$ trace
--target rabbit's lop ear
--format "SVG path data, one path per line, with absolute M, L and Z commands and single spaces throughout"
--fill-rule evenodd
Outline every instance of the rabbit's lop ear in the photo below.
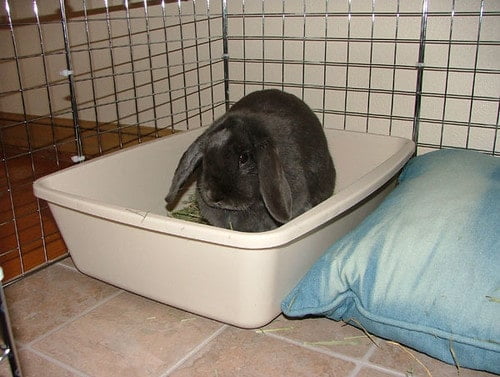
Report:
M 258 157 L 258 165 L 259 183 L 260 191 L 267 209 L 275 220 L 281 223 L 284 223 L 291 219 L 292 211 L 292 199 L 291 190 L 278 155 L 277 151 L 273 146 L 268 144 L 259 150 Z
M 168 204 L 174 201 L 179 191 L 189 177 L 194 171 L 202 159 L 203 155 L 202 146 L 204 143 L 205 135 L 202 135 L 194 141 L 184 153 L 179 162 L 174 174 L 169 192 L 165 199 Z

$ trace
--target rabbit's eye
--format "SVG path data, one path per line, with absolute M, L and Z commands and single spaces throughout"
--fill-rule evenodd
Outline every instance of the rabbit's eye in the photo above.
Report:
M 249 158 L 249 156 L 247 152 L 244 152 L 239 155 L 239 163 L 240 165 L 244 165 L 248 162 Z

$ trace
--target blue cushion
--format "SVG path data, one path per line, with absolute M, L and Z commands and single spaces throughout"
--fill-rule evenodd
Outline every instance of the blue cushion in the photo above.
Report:
M 413 158 L 400 175 L 399 184 L 380 206 L 355 229 L 338 241 L 322 256 L 282 303 L 282 310 L 287 316 L 296 317 L 319 315 L 352 323 L 380 337 L 396 341 L 449 363 L 471 368 L 500 373 L 500 159 L 471 151 L 441 150 Z

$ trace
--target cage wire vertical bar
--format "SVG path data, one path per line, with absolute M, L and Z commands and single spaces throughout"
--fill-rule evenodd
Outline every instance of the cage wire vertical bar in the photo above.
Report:
M 481 0 L 480 10 L 478 15 L 479 19 L 477 31 L 477 36 L 475 46 L 474 66 L 473 71 L 472 84 L 470 94 L 470 101 L 468 119 L 467 134 L 466 139 L 465 148 L 468 149 L 470 144 L 470 134 L 471 126 L 473 111 L 473 106 L 478 66 L 479 48 L 481 37 L 481 31 L 483 19 L 484 5 L 484 0 Z
M 170 51 L 168 45 L 167 25 L 166 20 L 167 17 L 166 10 L 165 0 L 161 1 L 162 14 L 162 18 L 163 32 L 165 48 L 165 62 L 166 66 L 165 66 L 167 78 L 169 107 L 170 114 L 171 130 L 173 131 L 175 127 L 174 124 L 175 121 L 174 116 L 173 104 L 172 91 L 172 85 L 170 65 L 170 60 L 169 55 Z
M 51 134 L 56 156 L 56 162 L 57 166 L 60 166 L 59 157 L 57 151 L 57 145 L 55 141 L 55 125 L 51 100 L 51 95 L 49 87 L 48 71 L 45 52 L 45 46 L 40 21 L 37 1 L 33 0 L 33 9 L 35 16 L 41 52 L 45 84 L 49 113 Z M 47 243 L 45 231 L 43 224 L 42 210 L 40 201 L 37 197 L 36 201 L 38 218 L 45 263 L 49 260 L 47 249 Z
M 304 100 L 305 98 L 305 86 L 306 66 L 306 49 L 307 31 L 306 27 L 307 23 L 306 10 L 307 12 L 306 5 L 306 0 L 303 0 L 302 3 L 302 39 L 302 70 L 301 93 L 301 99 Z
M 131 75 L 133 90 L 134 101 L 135 111 L 135 117 L 137 134 L 140 142 L 142 139 L 140 124 L 139 113 L 139 109 L 137 87 L 135 72 L 136 72 L 134 56 L 133 52 L 132 29 L 130 19 L 129 0 L 124 0 L 125 13 L 126 17 L 127 28 L 127 32 L 129 44 L 129 52 L 131 68 Z
M 225 103 L 226 111 L 229 110 L 230 105 L 229 80 L 229 60 L 228 37 L 228 17 L 227 0 L 222 0 L 222 22 L 223 44 L 223 54 L 224 76 L 224 85 Z M 246 63 L 243 63 L 244 68 Z
M 49 70 L 47 65 L 46 56 L 46 51 L 44 39 L 39 15 L 38 8 L 37 0 L 33 0 L 33 8 L 35 15 L 37 29 L 41 52 L 42 57 L 42 61 L 44 76 L 44 80 L 45 92 L 47 97 L 47 101 L 49 113 L 51 134 L 53 143 L 52 144 L 56 153 L 55 152 L 56 162 L 57 166 L 60 166 L 59 156 L 55 133 L 55 125 L 52 102 L 52 96 L 50 91 L 49 74 Z M 45 243 L 45 237 L 42 238 Z M 43 226 L 42 231 L 43 233 Z
M 369 132 L 370 118 L 370 104 L 372 91 L 373 57 L 374 43 L 373 41 L 374 37 L 375 15 L 375 0 L 371 0 L 371 16 L 370 39 L 369 63 L 368 71 L 369 70 L 368 80 L 367 99 L 367 114 L 365 128 L 365 132 Z
M 61 23 L 63 35 L 65 52 L 66 63 L 67 67 L 66 71 L 63 71 L 63 75 L 67 76 L 70 94 L 70 99 L 72 112 L 74 135 L 77 151 L 77 155 L 72 161 L 77 162 L 84 160 L 84 155 L 82 143 L 81 132 L 79 124 L 78 111 L 78 107 L 76 99 L 75 86 L 73 75 L 73 67 L 71 55 L 71 50 L 69 38 L 69 34 L 67 22 L 65 4 L 64 0 L 59 0 L 61 16 Z
M 450 72 L 451 56 L 452 42 L 453 32 L 455 17 L 456 1 L 452 0 L 450 18 L 450 29 L 448 37 L 447 56 L 444 91 L 443 100 L 443 106 L 441 114 L 441 128 L 440 133 L 439 146 L 443 146 L 444 130 L 444 125 L 446 117 L 446 111 L 448 99 L 448 92 Z
M 325 128 L 325 123 L 326 95 L 327 71 L 328 47 L 328 24 L 329 0 L 325 0 L 325 4 L 324 27 L 324 43 L 323 66 L 323 83 L 324 83 L 322 91 L 322 116 L 321 123 Z
M 21 102 L 21 106 L 23 113 L 22 122 L 26 136 L 28 151 L 30 158 L 31 171 L 34 172 L 34 163 L 32 153 L 31 154 L 32 148 L 31 136 L 28 130 L 28 119 L 25 95 L 25 91 L 21 74 L 21 67 L 19 51 L 17 44 L 9 1 L 5 0 L 5 7 L 8 19 L 9 29 L 14 55 L 14 59 L 16 67 L 17 79 L 17 83 L 19 87 L 19 91 Z M 20 235 L 20 229 L 18 223 L 19 218 L 16 213 L 16 209 L 14 205 L 13 184 L 9 170 L 6 166 L 7 189 L 9 194 L 10 205 L 13 216 L 12 220 L 15 234 L 16 244 L 20 265 L 20 272 L 21 276 L 25 274 L 25 267 L 23 257 Z
M 350 51 L 351 29 L 352 7 L 352 0 L 348 0 L 348 11 L 347 36 L 346 57 L 345 68 L 346 66 L 345 73 L 345 88 L 344 92 L 345 96 L 344 101 L 344 110 L 347 110 L 348 106 L 349 84 L 349 70 L 350 66 L 349 62 L 350 56 Z M 344 121 L 343 128 L 346 129 L 347 127 L 347 111 L 345 111 L 344 116 Z
M 416 93 L 414 111 L 412 138 L 413 141 L 418 144 L 419 131 L 420 115 L 422 96 L 423 77 L 425 66 L 425 56 L 426 34 L 427 25 L 428 9 L 428 0 L 423 0 L 422 5 L 421 25 L 418 56 L 417 69 L 416 89 L 415 92 Z
M 246 49 L 247 46 L 245 38 L 246 34 L 246 4 L 245 0 L 242 0 L 241 4 L 242 4 L 241 20 L 242 22 L 242 41 L 241 39 L 242 47 L 242 65 L 243 87 L 243 93 L 245 96 L 246 92 L 247 70 L 247 65 L 246 58 L 247 54 Z M 227 41 L 228 37 L 227 29 L 225 35 L 223 32 L 223 39 Z M 228 81 L 229 79 L 229 73 L 224 66 L 224 72 L 228 74 Z M 228 107 L 225 108 L 228 110 Z M 227 68 L 229 68 L 229 64 L 228 66 Z M 228 58 L 229 60 L 229 55 Z
M 83 8 L 85 31 L 87 51 L 87 54 L 89 62 L 89 70 L 91 83 L 93 107 L 94 113 L 97 138 L 97 147 L 99 154 L 103 154 L 102 143 L 102 136 L 99 119 L 100 119 L 99 113 L 97 110 L 97 98 L 94 68 L 94 63 L 92 53 L 91 41 L 90 28 L 88 16 L 87 0 L 83 0 Z
M 151 46 L 150 23 L 149 17 L 148 0 L 143 1 L 144 14 L 146 30 L 146 41 L 148 53 L 149 74 L 151 89 L 151 95 L 153 115 L 153 120 L 155 132 L 155 135 L 158 136 L 158 118 L 157 113 L 156 98 L 155 83 L 153 71 L 152 53 Z M 140 135 L 140 127 L 138 127 L 139 137 Z M 138 139 L 141 141 L 141 138 Z
M 210 82 L 212 83 L 215 81 L 213 80 L 214 74 L 213 70 L 212 39 L 212 20 L 210 4 L 210 0 L 206 0 L 207 12 L 208 43 L 208 47 L 209 67 L 210 67 L 209 72 Z M 212 105 L 211 106 L 212 118 L 215 119 L 215 111 L 214 88 L 213 83 L 210 87 L 210 96 Z
M 265 0 L 261 0 L 261 54 L 262 58 L 261 71 L 262 82 L 261 89 L 265 89 L 265 64 L 266 60 L 265 58 L 266 54 L 265 47 L 265 3 L 264 5 Z
M 394 41 L 394 51 L 392 63 L 393 63 L 392 71 L 391 96 L 390 111 L 389 130 L 389 134 L 392 134 L 392 129 L 394 117 L 394 112 L 395 108 L 394 108 L 396 83 L 397 61 L 398 47 L 398 43 L 400 20 L 400 1 L 402 0 L 397 0 L 396 11 L 396 19 Z
M 202 105 L 201 92 L 200 61 L 199 41 L 198 32 L 198 20 L 197 13 L 196 0 L 192 0 L 193 8 L 193 20 L 195 47 L 195 55 L 196 77 L 197 98 L 198 102 L 198 116 L 201 125 L 202 122 Z
M 189 129 L 189 112 L 187 86 L 186 73 L 187 75 L 186 68 L 186 60 L 184 46 L 184 41 L 182 15 L 182 7 L 181 0 L 178 0 L 177 3 L 178 14 L 180 39 L 180 48 L 181 58 L 182 74 L 184 99 L 185 113 L 185 118 L 187 129 Z
M 282 80 L 281 86 L 281 90 L 284 90 L 285 76 L 285 38 L 282 38 L 281 41 L 281 55 L 280 55 L 282 60 L 281 69 L 281 76 Z M 286 19 L 285 12 L 285 0 L 282 0 L 281 9 L 282 9 L 282 13 L 281 22 L 282 20 L 281 30 L 283 37 L 285 34 L 285 23 Z
M 116 80 L 115 58 L 114 49 L 113 36 L 112 32 L 111 17 L 108 0 L 104 0 L 105 8 L 105 18 L 107 30 L 108 38 L 108 45 L 110 56 L 110 63 L 111 75 L 113 86 L 114 105 L 116 117 L 119 146 L 121 148 L 123 148 L 123 139 L 122 130 L 120 126 L 120 114 L 118 102 L 118 88 Z

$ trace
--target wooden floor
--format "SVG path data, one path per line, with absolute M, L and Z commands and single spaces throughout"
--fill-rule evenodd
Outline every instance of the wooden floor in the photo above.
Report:
M 5 274 L 4 282 L 11 280 L 26 272 L 41 266 L 66 254 L 67 250 L 46 202 L 38 199 L 33 195 L 32 184 L 36 179 L 74 164 L 71 157 L 77 155 L 77 146 L 74 139 L 73 120 L 59 118 L 55 119 L 28 116 L 27 120 L 19 114 L 0 113 L 0 157 L 4 166 L 0 170 L 0 263 Z M 83 153 L 87 159 L 159 137 L 171 134 L 171 130 L 166 128 L 158 130 L 149 127 L 125 126 L 110 123 L 97 125 L 93 122 L 80 121 Z
M 60 152 L 77 154 L 77 146 L 75 140 L 75 131 L 72 119 L 62 118 L 39 117 L 31 115 L 25 116 L 19 114 L 0 112 L 0 125 L 1 139 L 4 144 L 18 147 L 26 151 L 37 151 L 43 149 L 55 148 Z M 153 139 L 172 134 L 171 127 L 160 128 L 132 125 L 125 125 L 112 122 L 98 124 L 92 121 L 79 120 L 79 127 L 80 136 L 84 154 L 89 158 Z

